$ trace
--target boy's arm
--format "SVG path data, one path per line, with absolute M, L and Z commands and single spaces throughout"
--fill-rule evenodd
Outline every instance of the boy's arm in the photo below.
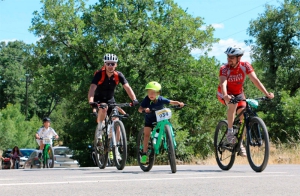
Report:
M 170 104 L 173 105 L 179 105 L 181 107 L 185 106 L 184 105 L 184 103 L 182 102 L 170 100 Z
M 59 137 L 55 130 L 53 129 L 52 129 L 54 137 L 56 138 L 54 139 L 58 139 Z
M 144 108 L 140 106 L 138 110 L 138 112 L 142 113 L 144 109 Z

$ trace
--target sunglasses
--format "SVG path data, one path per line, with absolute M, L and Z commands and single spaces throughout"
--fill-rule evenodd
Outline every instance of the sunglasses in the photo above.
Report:
M 236 56 L 231 56 L 227 55 L 227 58 L 232 59 L 232 60 L 236 58 Z
M 116 63 L 104 63 L 108 66 L 115 66 Z

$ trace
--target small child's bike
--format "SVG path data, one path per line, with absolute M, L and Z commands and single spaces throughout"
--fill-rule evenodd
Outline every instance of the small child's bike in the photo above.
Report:
M 43 137 L 45 138 L 40 138 L 40 139 L 43 143 L 44 145 L 45 143 L 42 155 L 42 158 L 43 168 L 53 168 L 54 166 L 54 155 L 52 147 L 52 141 L 55 140 L 55 137 L 51 138 L 49 138 Z
M 145 164 L 141 163 L 141 159 L 143 151 L 144 131 L 143 127 L 140 131 L 138 135 L 137 144 L 138 149 L 137 150 L 137 159 L 140 167 L 144 172 L 148 172 L 152 169 L 155 159 L 155 155 L 158 155 L 163 150 L 167 151 L 170 165 L 172 173 L 176 173 L 176 165 L 175 154 L 176 144 L 174 132 L 173 127 L 169 120 L 171 118 L 172 114 L 171 110 L 168 108 L 164 108 L 160 110 L 151 110 L 156 113 L 157 122 L 152 124 L 156 126 L 152 130 L 148 144 L 148 150 L 147 152 L 148 160 Z M 172 106 L 169 108 L 181 109 L 179 106 Z

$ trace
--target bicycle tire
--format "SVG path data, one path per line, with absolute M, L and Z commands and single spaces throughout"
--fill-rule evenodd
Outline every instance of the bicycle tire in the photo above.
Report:
M 54 166 L 54 155 L 52 147 L 50 146 L 48 149 L 49 158 L 48 161 L 49 168 L 53 168 Z M 51 161 L 49 164 L 50 159 Z
M 141 157 L 143 150 L 144 132 L 144 128 L 142 128 L 139 132 L 137 140 L 137 160 L 140 167 L 144 172 L 147 172 L 151 170 L 154 164 L 155 160 L 155 155 L 153 146 L 153 142 L 151 138 L 149 139 L 148 146 L 148 162 L 145 164 L 143 164 L 139 161 L 141 161 Z
M 118 127 L 120 128 L 120 141 L 115 143 L 117 143 L 117 145 L 112 147 L 114 160 L 115 165 L 118 170 L 123 170 L 125 166 L 127 158 L 127 143 L 126 132 L 123 124 L 122 121 L 118 120 L 115 120 L 114 123 L 114 127 L 115 133 Z M 122 159 L 118 159 L 118 156 L 116 152 L 117 150 L 120 155 L 120 158 Z
M 43 154 L 43 163 L 45 168 L 53 168 L 54 166 L 54 159 L 53 150 L 51 146 L 50 145 L 48 146 L 45 145 L 43 152 L 44 156 Z
M 98 145 L 99 140 L 98 142 L 97 132 L 97 128 L 96 128 L 94 136 L 94 145 L 95 159 L 96 163 L 100 170 L 101 169 L 105 169 L 106 166 L 108 161 L 108 137 L 106 133 L 106 128 L 101 128 L 103 132 L 102 139 L 102 145 Z
M 169 160 L 172 173 L 176 173 L 176 160 L 174 147 L 172 135 L 171 134 L 169 125 L 165 125 L 166 141 L 167 141 L 168 151 L 168 158 Z
M 249 163 L 252 169 L 257 172 L 261 172 L 266 168 L 269 158 L 269 137 L 266 125 L 262 119 L 258 117 L 253 117 L 250 119 L 249 126 L 249 131 L 247 131 L 247 143 L 246 147 L 247 157 Z M 263 160 L 257 164 L 256 161 L 261 158 L 261 156 L 263 156 Z M 259 151 L 264 149 L 264 153 L 255 153 L 255 151 Z M 258 147 L 257 149 L 254 147 Z M 255 145 L 258 144 L 258 146 Z M 250 140 L 251 137 L 251 142 Z
M 226 135 L 225 135 L 228 128 L 228 124 L 227 120 L 223 120 L 219 122 L 216 128 L 214 138 L 215 156 L 218 166 L 223 170 L 229 170 L 233 166 L 235 159 L 235 152 L 234 147 L 227 147 L 223 146 L 223 139 L 227 140 Z M 223 154 L 225 154 L 225 159 L 222 158 Z M 227 162 L 223 161 L 226 160 L 229 158 L 229 161 Z

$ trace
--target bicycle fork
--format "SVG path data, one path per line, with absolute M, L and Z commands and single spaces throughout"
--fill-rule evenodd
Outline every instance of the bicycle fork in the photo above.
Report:
M 117 145 L 116 138 L 116 134 L 114 126 L 114 122 L 112 122 L 111 126 L 111 130 L 110 130 L 112 133 L 111 132 L 112 136 L 112 147 L 116 147 Z

